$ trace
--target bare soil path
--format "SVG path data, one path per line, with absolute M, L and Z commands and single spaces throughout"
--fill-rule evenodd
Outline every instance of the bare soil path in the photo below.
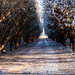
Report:
M 10 74 L 15 75 L 55 75 L 62 74 L 69 75 L 67 74 L 74 75 L 75 75 L 75 52 L 72 51 L 69 47 L 65 47 L 59 43 L 55 42 L 50 39 L 39 39 L 31 43 L 27 44 L 27 45 L 20 48 L 19 49 L 9 53 L 9 52 L 0 56 L 0 75 L 12 75 Z

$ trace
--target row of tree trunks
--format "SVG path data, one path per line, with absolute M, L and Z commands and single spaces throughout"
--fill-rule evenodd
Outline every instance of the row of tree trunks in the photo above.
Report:
M 65 2 L 67 3 L 61 3 L 59 2 L 56 4 L 50 2 L 50 4 L 48 3 L 46 7 L 48 8 L 46 10 L 49 12 L 46 12 L 48 17 L 47 18 L 48 23 L 47 21 L 47 23 L 48 31 L 46 31 L 49 37 L 49 38 L 53 39 L 53 40 L 61 43 L 65 46 L 67 46 L 66 40 L 69 38 L 70 40 L 70 48 L 74 49 L 72 50 L 75 51 L 75 25 L 74 27 L 75 23 L 74 25 L 72 24 L 73 18 L 74 20 L 75 21 L 74 17 L 73 16 L 75 15 L 73 10 L 71 9 L 74 8 L 75 8 L 73 4 L 72 6 L 72 2 L 71 4 L 70 1 Z M 65 7 L 66 4 L 67 7 Z
M 35 0 L 30 0 L 32 1 L 28 0 L 22 0 L 24 1 L 20 0 L 17 2 L 16 0 L 16 4 L 15 2 L 14 6 L 12 6 L 10 5 L 11 8 L 9 9 L 7 13 L 3 14 L 2 12 L 2 15 L 6 15 L 0 20 L 0 27 L 1 25 L 0 32 L 1 30 L 0 35 L 1 35 L 0 38 L 0 52 L 1 50 L 3 54 L 4 53 L 7 52 L 3 50 L 5 50 L 5 46 L 7 45 L 7 41 L 10 45 L 10 50 L 13 51 L 14 51 L 14 46 L 15 44 L 15 49 L 16 49 L 21 46 L 21 39 L 25 40 L 24 41 L 24 45 L 30 42 L 30 41 L 34 41 L 35 38 L 36 40 L 39 36 L 41 32 L 41 28 L 39 26 L 39 20 L 37 16 L 35 6 L 33 1 Z M 38 34 L 38 37 L 36 33 L 36 31 Z M 5 1 L 9 2 L 7 0 Z M 33 31 L 34 29 L 35 31 Z M 33 36 L 35 37 L 32 37 Z

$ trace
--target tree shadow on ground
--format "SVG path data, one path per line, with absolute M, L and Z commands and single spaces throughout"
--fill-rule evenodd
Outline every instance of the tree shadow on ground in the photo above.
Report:
M 59 73 L 56 72 L 52 73 L 54 72 L 46 73 L 32 73 L 28 72 L 18 73 L 10 73 L 6 72 L 8 73 L 0 71 L 0 75 L 66 75 L 66 73 Z M 74 75 L 74 73 L 67 73 L 69 75 Z

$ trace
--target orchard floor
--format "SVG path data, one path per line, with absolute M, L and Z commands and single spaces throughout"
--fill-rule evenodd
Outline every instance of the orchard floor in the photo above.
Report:
M 47 39 L 39 39 L 33 42 L 28 44 L 25 46 L 21 47 L 16 50 L 12 52 L 11 51 L 7 51 L 7 53 L 5 54 L 0 54 L 0 75 L 60 75 L 58 74 L 62 75 L 60 74 L 65 75 L 75 75 L 75 52 L 71 51 L 73 50 L 68 47 L 70 46 L 65 47 L 61 44 L 53 41 L 51 39 L 45 38 Z

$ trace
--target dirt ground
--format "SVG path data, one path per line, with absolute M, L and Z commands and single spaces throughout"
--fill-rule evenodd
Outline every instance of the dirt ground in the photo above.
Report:
M 47 39 L 39 39 L 33 42 L 28 44 L 25 46 L 21 47 L 16 50 L 12 52 L 8 50 L 7 49 L 7 53 L 5 54 L 1 54 L 0 52 L 0 75 L 56 75 L 60 74 L 60 75 L 62 74 L 67 75 L 71 74 L 69 75 L 75 75 L 75 52 L 71 51 L 73 50 L 68 47 L 70 46 L 65 47 L 61 44 L 53 41 L 51 39 L 45 38 Z

